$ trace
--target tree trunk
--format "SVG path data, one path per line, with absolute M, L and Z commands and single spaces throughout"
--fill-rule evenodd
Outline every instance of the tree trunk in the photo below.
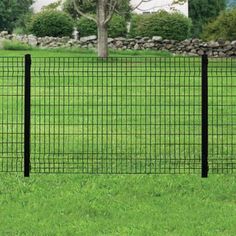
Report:
M 105 23 L 107 15 L 106 9 L 107 1 L 108 0 L 98 0 L 97 7 L 97 19 L 98 37 L 98 57 L 103 58 L 107 58 L 108 56 L 108 34 L 107 23 Z
M 109 57 L 108 56 L 108 39 L 107 26 L 105 25 L 98 25 L 98 57 L 105 58 Z

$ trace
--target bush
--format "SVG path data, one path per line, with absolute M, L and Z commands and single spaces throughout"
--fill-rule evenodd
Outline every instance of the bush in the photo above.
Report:
M 203 31 L 202 38 L 206 40 L 216 40 L 220 39 L 229 40 L 236 40 L 236 8 L 233 9 L 229 10 L 228 10 L 221 13 L 214 21 L 210 22 L 206 25 L 203 27 Z
M 33 13 L 30 12 L 24 15 L 16 21 L 15 26 L 13 30 L 13 33 L 18 34 L 28 34 L 30 33 L 29 30 L 30 23 L 33 16 Z
M 160 36 L 166 39 L 180 40 L 184 40 L 190 36 L 191 24 L 191 20 L 186 17 L 182 14 L 178 13 L 169 13 L 165 11 L 161 11 L 161 12 L 149 14 L 150 15 L 134 15 L 132 18 L 131 23 L 130 36 L 133 37 L 137 36 L 141 36 L 145 37 L 146 36 L 150 37 L 155 36 Z
M 82 17 L 78 20 L 77 25 L 77 26 L 80 36 L 81 37 L 93 35 L 97 35 L 97 26 L 95 22 L 84 17 Z
M 125 37 L 127 33 L 127 27 L 126 22 L 124 17 L 117 15 L 113 15 L 113 16 L 110 22 L 109 21 L 108 31 L 108 35 L 113 38 L 118 37 Z
M 8 50 L 30 50 L 33 48 L 30 45 L 20 42 L 16 40 L 4 40 L 2 43 L 2 45 L 3 49 Z
M 111 20 L 108 25 L 108 33 L 109 37 L 113 37 L 126 36 L 127 33 L 126 22 L 124 18 L 118 15 L 113 15 L 112 19 Z M 81 37 L 92 35 L 97 35 L 97 27 L 96 23 L 84 17 L 81 17 L 78 21 L 77 26 Z
M 74 27 L 73 21 L 71 17 L 65 13 L 58 11 L 44 11 L 37 14 L 32 18 L 30 26 L 30 31 L 35 35 L 40 37 L 49 36 L 58 37 L 67 36 L 71 36 L 71 35 L 73 31 L 73 25 Z

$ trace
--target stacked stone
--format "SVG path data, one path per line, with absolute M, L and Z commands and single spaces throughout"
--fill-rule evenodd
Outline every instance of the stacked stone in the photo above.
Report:
M 170 40 L 164 39 L 159 36 L 155 36 L 151 38 L 147 37 L 126 38 L 122 37 L 114 38 L 108 38 L 108 44 L 109 48 L 120 50 L 156 50 L 167 51 L 175 54 L 195 56 L 202 55 L 206 51 L 210 57 L 236 57 L 236 41 L 229 41 L 221 40 L 215 41 L 205 42 L 200 39 L 187 39 L 183 41 L 179 42 L 174 40 Z M 6 31 L 2 31 L 0 34 L 0 41 L 5 39 L 12 40 L 16 40 L 30 45 L 34 47 L 47 48 L 69 48 L 73 47 L 86 48 L 96 48 L 97 44 L 97 37 L 93 35 L 86 37 L 82 37 L 78 40 L 67 37 L 57 38 L 59 37 L 37 37 L 33 35 L 20 35 L 10 34 Z

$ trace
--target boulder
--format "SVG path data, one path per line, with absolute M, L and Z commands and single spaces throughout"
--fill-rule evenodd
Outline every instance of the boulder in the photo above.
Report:
M 156 45 L 153 43 L 145 43 L 143 46 L 146 48 L 152 48 Z
M 0 34 L 1 37 L 7 36 L 8 35 L 8 31 L 2 31 Z
M 81 36 L 80 41 L 84 43 L 90 41 L 98 39 L 97 38 L 97 36 L 95 35 L 90 35 L 92 36 L 82 37 Z
M 111 43 L 115 40 L 113 38 L 108 38 L 108 43 Z
M 140 48 L 139 44 L 137 42 L 134 46 L 135 51 L 136 50 L 139 50 Z
M 231 45 L 234 47 L 236 47 L 236 40 L 235 40 L 231 42 Z
M 121 41 L 116 41 L 115 44 L 116 47 L 119 48 L 123 47 L 123 42 Z
M 127 39 L 123 37 L 118 37 L 113 40 L 118 41 L 125 41 Z
M 156 42 L 161 42 L 163 38 L 160 36 L 154 36 L 153 35 L 152 40 Z
M 181 43 L 186 46 L 191 44 L 191 40 L 187 39 L 181 42 Z
M 31 46 L 36 47 L 38 43 L 37 40 L 37 38 L 33 35 L 29 35 L 28 38 L 28 44 Z
M 217 48 L 221 45 L 219 43 L 214 41 L 210 41 L 208 44 L 209 47 L 213 48 Z

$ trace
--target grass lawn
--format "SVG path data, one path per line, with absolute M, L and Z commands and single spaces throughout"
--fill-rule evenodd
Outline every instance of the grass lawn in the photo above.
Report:
M 199 59 L 185 59 L 173 60 L 165 53 L 148 52 L 148 57 L 167 56 L 164 64 L 165 72 L 159 71 L 161 65 L 150 59 L 150 68 L 144 64 L 145 60 L 127 59 L 131 66 L 126 68 L 118 57 L 146 57 L 144 52 L 113 53 L 116 68 L 108 69 L 112 62 L 105 67 L 99 63 L 92 63 L 95 70 L 89 71 L 90 64 L 85 60 L 86 70 L 78 70 L 76 76 L 74 69 L 69 67 L 64 72 L 58 60 L 49 81 L 50 71 L 43 75 L 42 61 L 39 57 L 82 57 L 96 56 L 92 51 L 32 50 L 30 52 L 38 66 L 32 68 L 33 77 L 32 92 L 32 157 L 35 163 L 33 167 L 36 172 L 61 172 L 75 165 L 80 172 L 95 172 L 102 173 L 104 169 L 109 169 L 108 173 L 138 172 L 143 173 L 174 173 L 172 168 L 176 167 L 178 172 L 190 172 L 198 175 L 96 175 L 56 174 L 46 175 L 32 174 L 31 179 L 24 179 L 21 174 L 0 174 L 0 235 L 162 235 L 235 235 L 236 231 L 236 187 L 234 175 L 212 175 L 207 179 L 201 179 L 200 174 L 201 88 Z M 236 94 L 234 89 L 236 72 L 233 59 L 230 72 L 225 71 L 228 62 L 215 62 L 210 65 L 209 87 L 210 137 L 210 162 L 211 172 L 217 172 L 217 167 L 225 173 L 234 167 L 234 156 L 236 152 L 233 138 L 236 132 L 231 113 L 235 114 L 236 110 L 232 105 Z M 16 99 L 1 96 L 1 111 L 3 115 L 7 107 L 12 107 L 2 121 L 1 139 L 2 157 L 9 151 L 13 153 L 12 159 L 22 160 L 22 128 L 12 126 L 12 134 L 4 137 L 4 126 L 8 123 L 16 121 L 17 115 L 22 118 L 22 108 Z M 4 85 L 9 85 L 9 81 L 0 73 L 2 94 L 7 93 L 22 95 L 22 88 L 7 90 L 2 89 Z M 0 56 L 23 56 L 26 52 L 20 51 L 0 51 Z M 21 169 L 21 163 L 8 162 L 2 158 L 2 169 L 8 166 Z M 115 157 L 120 154 L 121 164 L 113 163 L 109 156 Z M 85 153 L 85 159 L 75 163 L 74 158 L 78 158 L 80 152 Z M 138 162 L 134 159 L 129 163 L 130 157 L 139 155 Z M 157 113 L 161 115 L 154 121 L 151 115 Z M 188 65 L 188 71 L 182 70 L 184 63 Z M 109 116 L 109 112 L 116 114 L 115 119 Z M 71 110 L 69 104 L 79 107 Z M 9 144 L 13 139 L 17 140 L 16 144 Z M 62 89 L 57 84 L 62 84 L 66 89 Z M 62 137 L 62 132 L 67 132 L 66 137 Z M 84 96 L 74 98 L 77 93 Z M 164 135 L 156 136 L 157 131 Z M 100 78 L 105 75 L 106 81 Z M 63 120 L 66 114 L 67 123 Z M 185 108 L 180 104 L 188 104 Z M 105 115 L 101 117 L 101 109 Z M 170 156 L 170 160 L 162 159 Z M 115 80 L 110 80 L 111 74 Z M 47 156 L 51 152 L 55 155 Z M 228 161 L 223 163 L 224 157 Z M 100 161 L 105 164 L 101 167 Z M 18 150 L 20 154 L 14 154 Z M 94 169 L 90 169 L 91 163 Z

